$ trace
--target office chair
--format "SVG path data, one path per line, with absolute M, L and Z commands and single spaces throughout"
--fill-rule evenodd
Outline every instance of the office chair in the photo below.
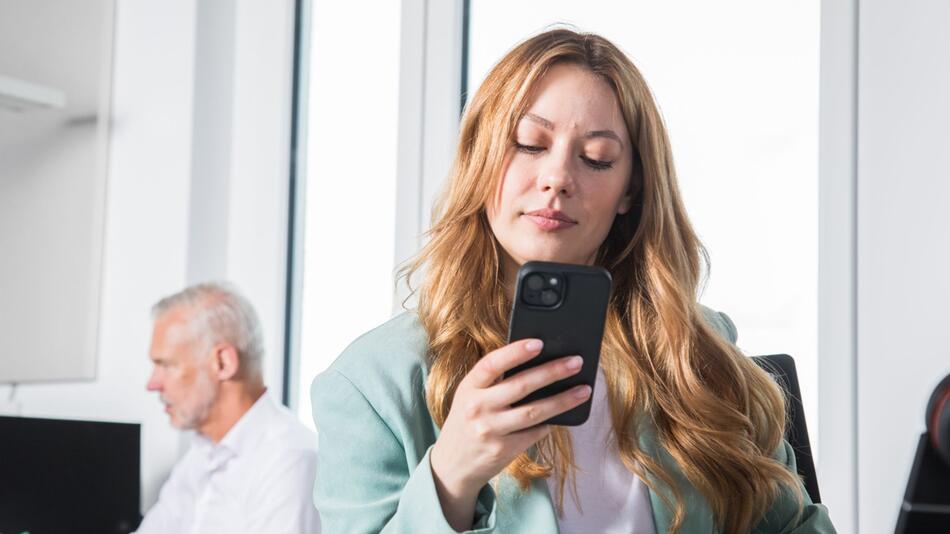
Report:
M 811 499 L 815 503 L 821 503 L 814 462 L 811 451 L 794 359 L 790 356 L 785 354 L 753 356 L 752 360 L 771 375 L 786 393 L 788 410 L 785 433 L 785 438 L 793 448 L 799 474 L 803 479 L 804 486 Z
M 920 437 L 899 514 L 895 534 L 945 534 L 950 531 L 950 375 L 946 375 L 938 385 L 931 395 L 925 414 L 926 431 Z

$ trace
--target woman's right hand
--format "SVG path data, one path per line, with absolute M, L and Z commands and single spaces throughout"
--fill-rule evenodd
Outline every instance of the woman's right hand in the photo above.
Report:
M 536 338 L 514 342 L 485 355 L 459 383 L 448 415 L 430 455 L 430 463 L 444 515 L 454 530 L 463 531 L 471 529 L 477 492 L 519 455 L 551 431 L 551 426 L 541 423 L 586 401 L 592 393 L 589 386 L 581 385 L 555 395 L 515 407 L 510 406 L 538 389 L 579 372 L 583 362 L 580 356 L 563 357 L 523 371 L 502 380 L 504 373 L 534 358 L 541 352 L 542 342 Z

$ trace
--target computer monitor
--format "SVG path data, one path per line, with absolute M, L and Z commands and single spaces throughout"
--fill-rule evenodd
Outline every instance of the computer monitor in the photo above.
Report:
M 137 528 L 140 521 L 140 425 L 132 424 L 0 416 L 0 534 L 89 533 L 127 533 Z

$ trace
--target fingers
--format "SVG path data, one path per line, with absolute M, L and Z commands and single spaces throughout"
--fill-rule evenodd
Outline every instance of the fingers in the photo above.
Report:
M 512 448 L 519 451 L 523 451 L 527 449 L 549 434 L 554 429 L 553 425 L 542 424 L 512 433 L 507 436 L 508 442 L 512 444 Z
M 543 344 L 539 339 L 526 339 L 514 342 L 489 353 L 480 359 L 463 380 L 473 387 L 486 388 L 492 385 L 507 371 L 530 360 L 540 354 Z
M 490 406 L 498 408 L 508 406 L 524 398 L 531 393 L 543 387 L 578 373 L 583 365 L 583 358 L 579 356 L 570 356 L 554 360 L 546 363 L 520 372 L 487 389 L 486 401 Z
M 555 395 L 497 413 L 493 419 L 492 425 L 494 431 L 501 435 L 510 434 L 538 425 L 552 417 L 567 411 L 585 402 L 591 396 L 591 387 L 586 385 L 580 385 Z

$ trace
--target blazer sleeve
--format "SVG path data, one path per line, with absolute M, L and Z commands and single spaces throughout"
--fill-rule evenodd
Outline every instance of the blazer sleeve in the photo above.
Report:
M 316 377 L 311 390 L 314 419 L 318 434 L 317 472 L 314 487 L 313 498 L 324 532 L 375 533 L 451 534 L 455 533 L 444 517 L 435 487 L 429 460 L 431 446 L 416 465 L 411 465 L 402 442 L 365 396 L 345 375 L 332 369 Z M 486 486 L 479 495 L 471 533 L 495 532 L 495 498 L 490 486 Z
M 703 316 L 709 325 L 713 327 L 723 338 L 733 344 L 737 342 L 738 335 L 736 326 L 727 314 L 713 310 L 700 304 L 699 308 Z
M 752 532 L 756 534 L 835 534 L 836 531 L 829 517 L 827 507 L 812 502 L 805 489 L 803 484 L 799 481 L 798 490 L 802 497 L 802 507 L 798 508 L 799 502 L 796 496 L 790 489 L 784 489 L 765 516 Z M 794 453 L 789 443 L 784 439 L 775 456 L 776 460 L 782 462 L 793 473 L 798 473 Z
M 738 337 L 737 329 L 731 318 L 723 312 L 718 312 L 718 315 L 721 322 L 723 332 L 725 333 L 726 337 L 731 343 L 736 344 Z

